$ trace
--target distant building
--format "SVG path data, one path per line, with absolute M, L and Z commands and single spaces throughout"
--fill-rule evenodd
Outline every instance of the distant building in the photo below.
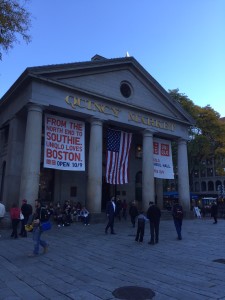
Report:
M 201 168 L 196 168 L 193 175 L 193 180 L 192 191 L 201 196 L 203 196 L 220 197 L 223 186 L 225 187 L 225 177 L 221 172 L 221 167 L 225 166 L 225 159 L 220 159 L 214 160 L 214 158 L 209 158 L 205 160 L 202 160 L 201 164 Z

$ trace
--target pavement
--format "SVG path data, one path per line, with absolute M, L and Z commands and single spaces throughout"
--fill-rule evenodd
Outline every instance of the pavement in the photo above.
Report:
M 43 238 L 50 244 L 48 253 L 31 258 L 27 256 L 33 249 L 32 233 L 29 233 L 27 238 L 10 239 L 11 230 L 7 229 L 0 230 L 0 300 L 13 300 L 20 299 L 36 300 L 46 299 L 107 300 L 118 299 L 137 300 L 154 299 L 158 300 L 171 299 L 187 300 L 202 299 L 225 299 L 225 219 L 219 219 L 216 225 L 211 218 L 201 219 L 184 220 L 182 232 L 183 237 L 181 241 L 177 240 L 174 224 L 172 220 L 162 220 L 160 224 L 160 236 L 159 243 L 155 245 L 149 245 L 149 224 L 146 224 L 144 242 L 140 243 L 134 241 L 137 228 L 132 228 L 130 220 L 114 222 L 116 235 L 105 235 L 104 230 L 106 222 L 85 226 L 81 223 L 74 223 L 70 226 L 59 228 L 55 225 L 50 231 L 44 233 Z

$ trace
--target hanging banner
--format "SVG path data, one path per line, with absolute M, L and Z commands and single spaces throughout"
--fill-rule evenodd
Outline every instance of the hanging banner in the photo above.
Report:
M 154 173 L 154 177 L 158 178 L 167 179 L 174 179 L 174 175 L 172 157 L 171 142 L 167 140 L 159 139 L 154 139 L 153 142 L 153 155 Z
M 49 115 L 45 114 L 45 133 L 44 156 L 44 167 L 47 168 L 75 171 L 85 171 L 85 126 L 84 122 L 78 121 L 57 116 L 53 115 Z

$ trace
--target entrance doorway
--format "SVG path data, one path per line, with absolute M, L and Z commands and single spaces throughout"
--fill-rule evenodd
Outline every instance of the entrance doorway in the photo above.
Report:
M 139 202 L 143 201 L 142 200 L 142 172 L 140 171 L 136 173 L 135 182 L 135 200 Z
M 41 164 L 39 187 L 39 192 L 38 194 L 40 199 L 45 203 L 49 203 L 54 201 L 54 174 L 55 174 L 53 169 L 45 168 L 44 169 L 43 164 Z

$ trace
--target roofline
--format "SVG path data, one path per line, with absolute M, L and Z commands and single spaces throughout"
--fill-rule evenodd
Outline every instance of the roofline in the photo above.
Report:
M 30 67 L 26 68 L 24 72 L 23 72 L 9 89 L 3 96 L 0 101 L 0 106 L 4 105 L 13 93 L 26 81 L 39 74 L 49 74 L 57 71 L 67 71 L 76 69 L 76 70 L 80 69 L 82 70 L 91 68 L 101 67 L 106 66 L 104 67 L 123 65 L 130 65 L 136 67 L 139 71 L 157 90 L 159 92 L 174 106 L 175 106 L 178 111 L 185 116 L 190 123 L 194 125 L 195 121 L 192 118 L 182 107 L 178 102 L 171 98 L 169 94 L 150 74 L 134 57 L 130 56 L 131 57 L 114 58 L 110 59 L 106 59 L 102 57 L 103 59 L 80 62 L 59 64 L 47 65 L 42 66 Z

